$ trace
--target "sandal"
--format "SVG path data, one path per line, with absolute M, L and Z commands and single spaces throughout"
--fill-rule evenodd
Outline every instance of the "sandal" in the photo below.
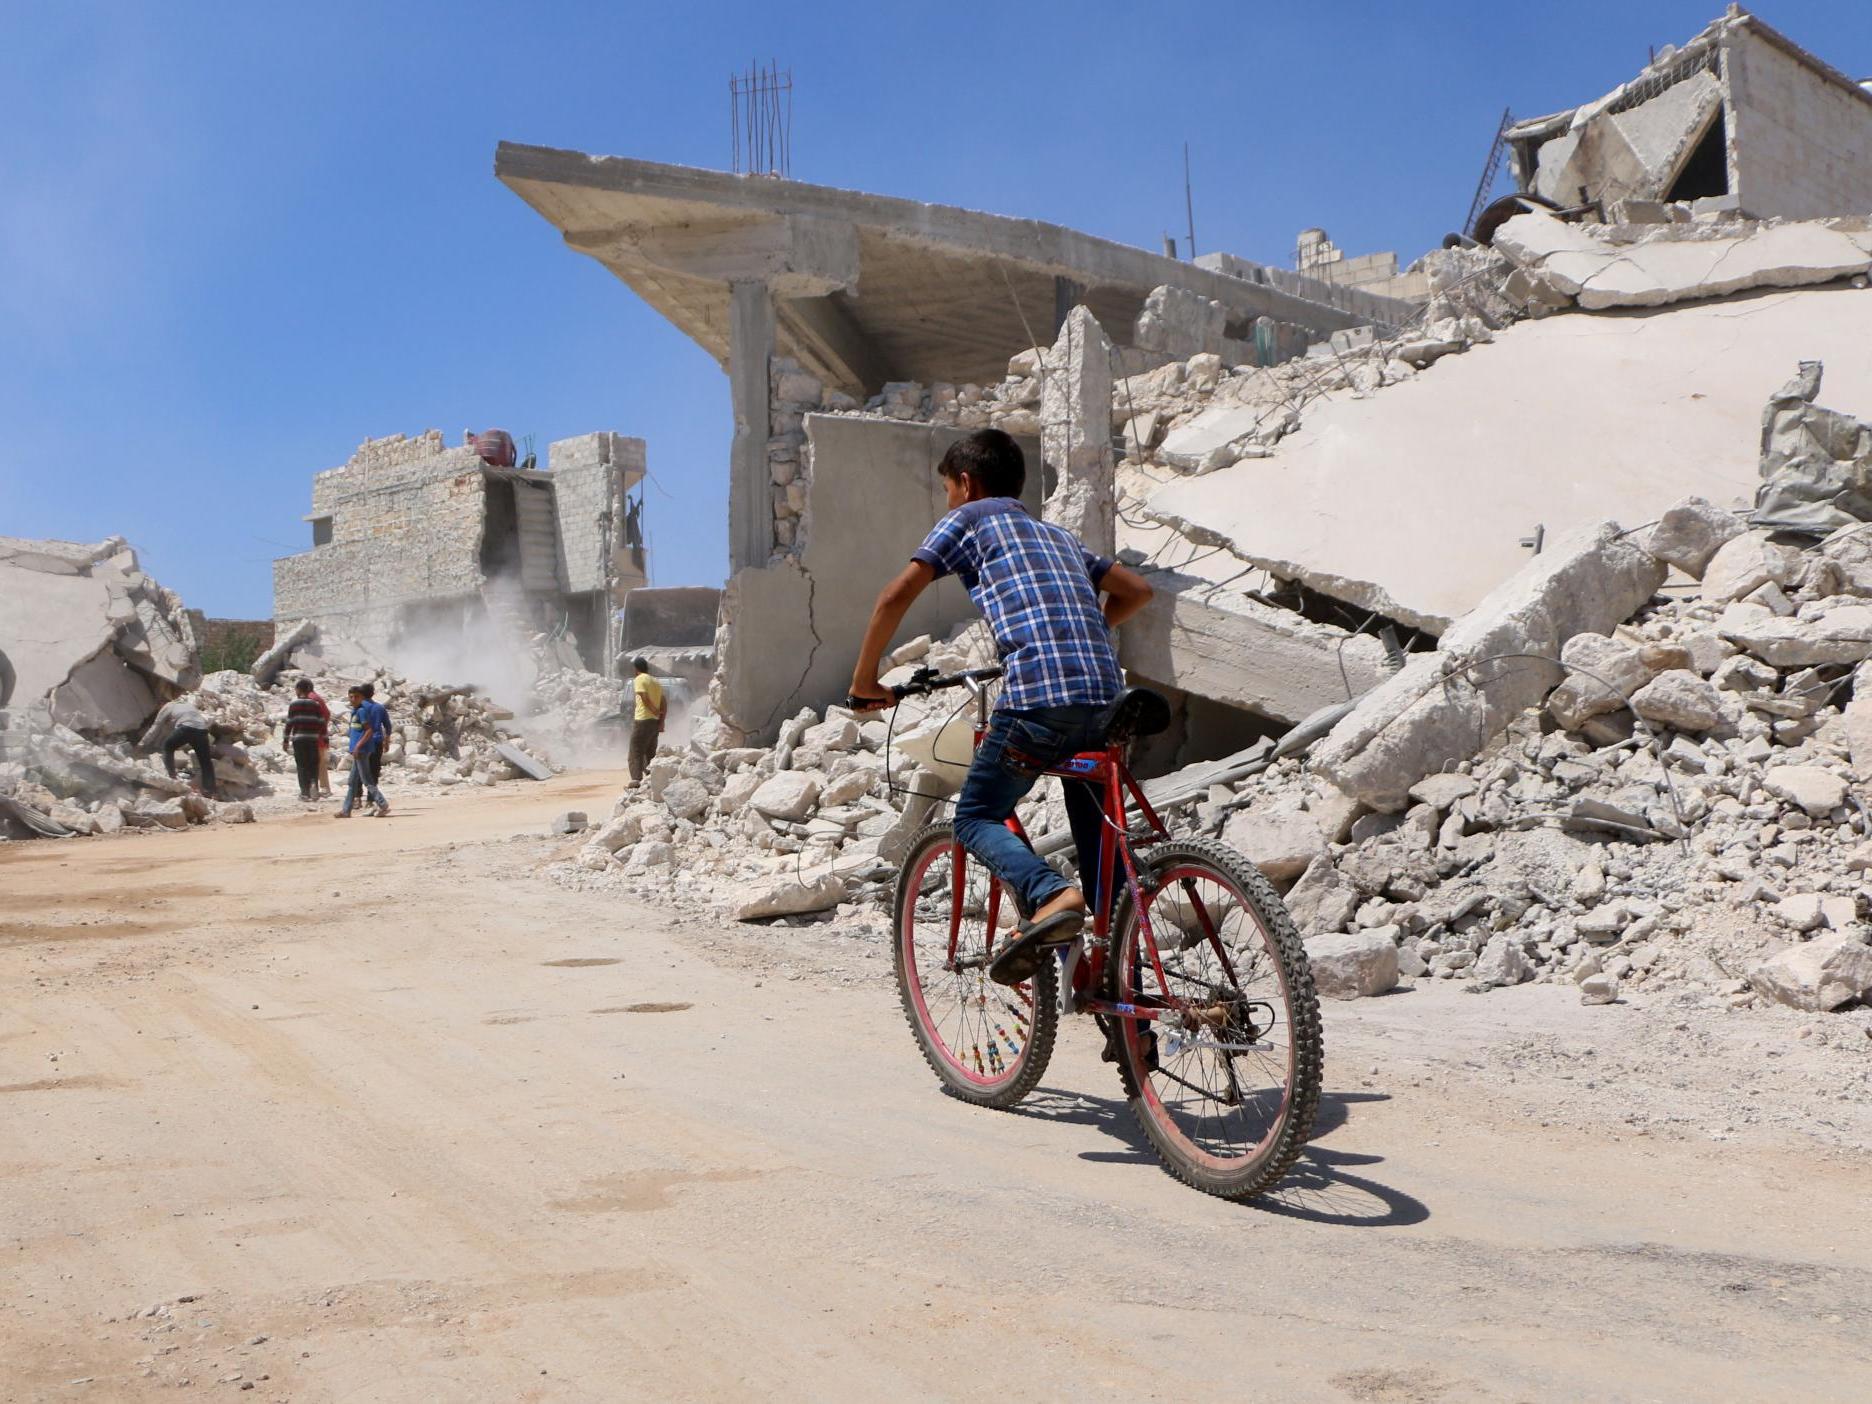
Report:
M 1085 926 L 1086 911 L 1067 909 L 1036 923 L 1020 923 L 1018 937 L 990 962 L 988 972 L 990 979 L 1002 985 L 1018 985 L 1032 979 L 1049 949 L 1076 940 Z

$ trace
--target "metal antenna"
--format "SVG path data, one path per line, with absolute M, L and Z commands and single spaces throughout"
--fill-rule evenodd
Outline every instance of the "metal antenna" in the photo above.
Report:
M 1193 202 L 1190 169 L 1190 157 L 1189 144 L 1186 140 L 1183 149 L 1185 176 L 1186 212 L 1188 232 L 1188 256 L 1192 261 L 1195 257 L 1195 247 L 1193 216 Z
M 790 133 L 792 114 L 792 71 L 780 71 L 775 60 L 764 67 L 752 61 L 745 74 L 730 76 L 732 168 L 738 174 L 790 176 Z

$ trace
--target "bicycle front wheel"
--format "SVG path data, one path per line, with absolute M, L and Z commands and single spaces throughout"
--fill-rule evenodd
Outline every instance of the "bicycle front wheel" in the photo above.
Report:
M 1005 1109 L 1018 1103 L 1042 1078 L 1054 1045 L 1058 1019 L 1058 962 L 1047 958 L 1030 982 L 1009 988 L 989 980 L 986 968 L 996 949 L 1014 938 L 1014 897 L 956 842 L 950 824 L 930 824 L 914 837 L 899 876 L 895 905 L 895 966 L 904 1013 L 926 1060 L 948 1093 L 976 1105 Z
M 1301 938 L 1276 892 L 1251 862 L 1225 845 L 1204 839 L 1159 844 L 1139 856 L 1144 919 L 1127 897 L 1112 934 L 1107 971 L 1114 999 L 1157 1014 L 1152 1020 L 1119 1018 L 1119 1065 L 1133 1113 L 1170 1174 L 1204 1192 L 1239 1201 L 1264 1192 L 1285 1174 L 1311 1135 L 1319 1097 L 1323 1051 L 1317 996 Z

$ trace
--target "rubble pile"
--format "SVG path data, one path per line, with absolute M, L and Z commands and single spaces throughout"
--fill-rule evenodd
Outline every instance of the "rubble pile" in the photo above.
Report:
M 1872 993 L 1872 818 L 1855 791 L 1872 766 L 1872 527 L 1842 528 L 1808 549 L 1752 528 L 1738 515 L 1692 498 L 1640 532 L 1609 528 L 1555 546 L 1345 718 L 1315 749 L 1172 806 L 1172 829 L 1221 835 L 1284 889 L 1327 994 L 1377 994 L 1403 978 L 1458 980 L 1478 991 L 1530 981 L 1577 983 L 1586 1002 L 1611 1002 L 1622 989 L 1673 991 L 1732 1006 L 1770 999 L 1817 1011 Z M 967 722 L 942 698 L 913 700 L 892 724 L 834 709 L 794 717 L 773 749 L 710 749 L 706 727 L 687 748 L 665 752 L 558 874 L 752 920 L 834 911 L 874 933 L 885 929 L 892 872 L 910 836 L 954 790 L 969 752 Z M 1438 717 L 1393 708 L 1393 724 L 1417 737 L 1416 746 L 1358 745 L 1388 770 L 1377 782 L 1332 761 L 1386 689 L 1420 689 L 1447 710 L 1467 637 L 1488 652 L 1463 662 L 1464 688 L 1518 699 L 1500 713 L 1455 713 L 1464 734 L 1442 756 L 1422 738 L 1449 740 Z M 978 667 L 992 651 L 978 624 L 945 643 L 916 639 L 892 656 L 893 666 Z M 1056 787 L 1044 785 L 1022 814 L 1036 841 L 1066 827 Z M 1681 582 L 1659 594 L 1667 566 Z
M 908 699 L 893 716 L 858 717 L 841 707 L 803 711 L 784 724 L 775 747 L 713 747 L 718 730 L 705 721 L 694 727 L 688 744 L 659 753 L 639 786 L 621 795 L 608 822 L 589 830 L 575 856 L 555 869 L 559 880 L 589 886 L 598 874 L 606 884 L 644 897 L 707 906 L 726 916 L 750 920 L 864 907 L 864 921 L 876 925 L 907 841 L 958 786 L 970 758 L 971 738 L 965 693 Z M 947 672 L 991 664 L 994 650 L 983 625 L 971 624 L 946 641 L 916 638 L 891 654 L 885 684 L 904 681 L 918 665 Z M 1063 810 L 1050 818 L 1044 806 L 1034 806 L 1032 829 L 1039 835 L 1064 825 Z
M 278 797 L 283 804 L 298 792 L 295 769 L 280 728 L 297 680 L 308 677 L 334 711 L 333 785 L 343 788 L 348 761 L 341 731 L 346 692 L 355 683 L 372 682 L 396 724 L 385 748 L 386 783 L 398 788 L 490 784 L 522 777 L 511 754 L 538 768 L 545 763 L 526 753 L 511 712 L 470 686 L 409 678 L 352 642 L 301 623 L 281 630 L 278 642 L 256 660 L 252 673 L 229 670 L 207 674 L 185 695 L 209 720 L 219 803 L 192 793 L 188 780 L 167 777 L 158 758 L 137 748 L 141 724 L 124 733 L 87 737 L 57 721 L 48 705 L 0 711 L 0 792 L 20 808 L 5 819 L 13 836 L 113 833 L 125 827 L 177 827 L 214 820 L 243 823 L 253 818 L 252 801 Z M 562 668 L 541 678 L 552 730 L 567 731 L 619 705 L 618 685 Z

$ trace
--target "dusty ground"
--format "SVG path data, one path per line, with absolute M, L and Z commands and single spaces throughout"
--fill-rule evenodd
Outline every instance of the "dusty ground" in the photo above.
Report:
M 0 847 L 0 1391 L 5 1400 L 174 1398 L 177 1387 L 263 1399 L 385 1401 L 784 1398 L 1475 1400 L 1858 1400 L 1872 1392 L 1872 1172 L 1865 1022 L 1652 1007 L 1583 1010 L 1551 986 L 1469 997 L 1446 985 L 1327 1010 L 1329 1099 L 1320 1137 L 1288 1190 L 1251 1208 L 1209 1201 L 1160 1174 L 1132 1127 L 1089 1028 L 1068 1027 L 1044 1090 L 1017 1116 L 976 1111 L 939 1096 L 898 1017 L 884 950 L 836 929 L 725 929 L 539 881 L 545 821 L 566 807 L 606 810 L 616 775 L 414 798 L 387 822 L 289 815 L 242 827 Z

